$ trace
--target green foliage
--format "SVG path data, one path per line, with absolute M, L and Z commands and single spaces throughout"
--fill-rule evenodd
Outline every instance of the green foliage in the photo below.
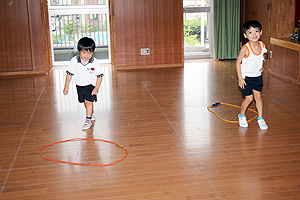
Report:
M 184 40 L 185 44 L 187 44 L 191 46 L 195 46 L 195 43 L 199 43 L 197 39 L 197 35 L 196 34 L 194 35 L 189 34 L 193 31 L 192 30 L 189 26 L 186 28 L 184 28 Z
M 106 21 L 104 24 L 103 28 L 99 25 L 94 26 L 94 25 L 88 23 L 88 24 L 81 27 L 81 25 L 78 25 L 78 22 L 74 22 L 74 24 L 71 20 L 67 20 L 66 23 L 63 28 L 65 34 L 74 34 L 74 31 L 76 32 L 75 33 L 79 31 L 92 32 L 102 31 L 102 29 L 106 30 Z M 74 30 L 72 29 L 76 29 Z
M 64 32 L 64 33 L 70 35 L 68 34 L 73 34 L 75 30 L 76 33 L 78 29 L 78 27 L 79 27 L 77 22 L 74 22 L 73 24 L 72 20 L 68 20 L 67 19 L 66 24 L 65 23 L 63 28 Z
M 90 32 L 94 32 L 101 31 L 101 29 L 100 25 L 96 26 L 88 25 L 84 25 L 86 26 L 82 27 L 82 31 Z
M 64 41 L 66 37 L 64 36 L 62 36 L 54 34 L 53 33 L 52 38 L 53 44 L 58 44 L 62 42 L 60 41 Z
M 186 44 L 193 46 L 197 45 L 196 46 L 200 44 L 199 42 L 201 39 L 201 20 L 184 20 L 184 38 Z M 205 40 L 207 40 L 207 21 L 204 21 L 205 26 L 204 28 L 204 32 Z

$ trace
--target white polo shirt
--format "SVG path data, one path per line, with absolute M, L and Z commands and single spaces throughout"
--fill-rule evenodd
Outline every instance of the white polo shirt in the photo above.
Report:
M 96 58 L 92 57 L 87 64 L 85 64 L 81 63 L 80 55 L 76 55 L 78 56 L 73 57 L 70 62 L 67 68 L 66 73 L 71 76 L 72 76 L 74 81 L 76 85 L 81 86 L 86 86 L 91 84 L 95 87 L 97 80 L 97 78 L 102 77 L 104 76 L 102 67 Z

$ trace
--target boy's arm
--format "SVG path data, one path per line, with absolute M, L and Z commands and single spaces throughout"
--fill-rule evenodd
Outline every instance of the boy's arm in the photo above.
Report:
M 102 81 L 102 77 L 98 77 L 97 80 L 95 87 L 92 92 L 92 95 L 97 95 L 98 93 L 98 91 L 100 87 Z
M 266 53 L 262 56 L 264 56 L 264 61 L 262 65 L 261 73 L 262 72 L 264 72 L 264 62 L 266 61 L 267 59 L 267 54 Z M 266 45 L 264 44 L 265 49 L 266 47 Z
M 68 74 L 67 73 L 65 84 L 65 86 L 63 91 L 64 95 L 67 95 L 69 91 L 69 85 L 72 78 L 72 76 Z
M 239 53 L 238 57 L 236 61 L 236 68 L 238 79 L 238 84 L 241 89 L 244 89 L 244 85 L 246 85 L 246 83 L 244 79 L 242 77 L 241 69 L 241 65 L 240 65 L 244 56 L 247 56 L 248 52 L 247 48 L 244 46 L 243 45 Z

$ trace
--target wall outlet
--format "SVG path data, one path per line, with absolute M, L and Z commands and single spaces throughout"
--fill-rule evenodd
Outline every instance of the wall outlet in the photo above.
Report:
M 150 49 L 148 48 L 141 48 L 141 55 L 150 55 Z

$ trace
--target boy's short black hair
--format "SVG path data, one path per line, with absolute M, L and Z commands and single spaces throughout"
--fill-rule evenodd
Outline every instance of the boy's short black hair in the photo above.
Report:
M 251 27 L 255 28 L 259 28 L 260 32 L 262 29 L 262 25 L 256 20 L 251 20 L 246 22 L 242 25 L 242 29 L 243 33 L 246 33 L 246 30 L 250 29 Z
M 86 37 L 81 38 L 78 42 L 78 44 L 77 48 L 79 52 L 83 49 L 84 50 L 92 52 L 94 52 L 94 51 L 96 47 L 95 43 L 93 39 Z

